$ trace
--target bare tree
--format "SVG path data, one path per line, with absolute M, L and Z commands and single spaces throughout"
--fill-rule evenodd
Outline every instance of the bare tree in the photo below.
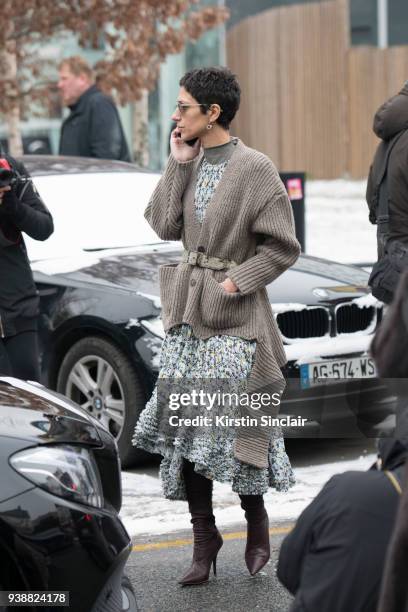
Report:
M 18 155 L 22 149 L 19 122 L 22 114 L 29 110 L 46 109 L 53 101 L 53 84 L 50 78 L 52 64 L 41 56 L 41 48 L 55 37 L 70 33 L 76 35 L 80 46 L 97 48 L 102 37 L 106 50 L 105 57 L 95 65 L 98 85 L 105 91 L 113 95 L 120 104 L 142 100 L 145 92 L 153 89 L 158 77 L 160 65 L 168 54 L 180 52 L 188 41 L 196 40 L 206 31 L 222 23 L 228 16 L 228 11 L 223 8 L 200 6 L 200 0 L 69 0 L 3 0 L 2 5 L 2 26 L 0 30 L 0 111 L 4 116 L 8 130 L 11 152 Z

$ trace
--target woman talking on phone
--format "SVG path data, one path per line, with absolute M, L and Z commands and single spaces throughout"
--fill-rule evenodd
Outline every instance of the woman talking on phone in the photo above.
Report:
M 177 124 L 170 137 L 171 153 L 164 173 L 153 194 L 144 216 L 162 240 L 182 240 L 185 251 L 180 264 L 160 266 L 160 285 L 163 323 L 166 333 L 162 348 L 158 383 L 136 426 L 133 444 L 150 452 L 163 455 L 160 471 L 165 496 L 170 499 L 187 499 L 193 527 L 194 549 L 191 567 L 179 581 L 184 586 L 207 582 L 223 542 L 215 523 L 212 505 L 212 481 L 229 482 L 240 498 L 247 522 L 246 566 L 252 576 L 268 562 L 270 554 L 268 516 L 262 499 L 269 486 L 284 492 L 295 482 L 281 434 L 242 436 L 234 430 L 225 432 L 222 427 L 181 427 L 171 434 L 160 430 L 159 383 L 166 379 L 180 379 L 245 381 L 259 387 L 267 380 L 283 381 L 281 370 L 286 361 L 282 343 L 267 295 L 265 287 L 296 261 L 300 248 L 295 236 L 292 210 L 284 187 L 274 166 L 268 157 L 244 145 L 242 141 L 229 135 L 229 127 L 239 107 L 241 91 L 236 78 L 228 69 L 212 67 L 193 70 L 182 76 L 176 109 L 171 119 Z

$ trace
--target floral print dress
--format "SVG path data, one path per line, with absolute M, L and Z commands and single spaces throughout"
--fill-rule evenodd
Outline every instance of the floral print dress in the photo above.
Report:
M 222 427 L 208 430 L 198 430 L 196 435 L 186 435 L 182 427 L 179 433 L 170 437 L 163 435 L 159 427 L 158 384 L 152 394 L 136 426 L 132 441 L 134 445 L 149 452 L 161 454 L 160 476 L 165 497 L 174 500 L 187 500 L 183 476 L 183 458 L 193 463 L 195 471 L 210 479 L 222 482 L 231 482 L 233 491 L 242 495 L 263 494 L 271 487 L 285 492 L 295 481 L 281 434 L 272 437 L 270 442 L 268 468 L 258 468 L 237 460 L 234 455 L 234 434 Z M 257 342 L 233 336 L 217 335 L 204 340 L 195 337 L 192 329 L 187 323 L 171 328 L 166 334 L 161 350 L 159 379 L 195 378 L 200 379 L 225 379 L 243 381 L 249 377 Z M 233 141 L 224 145 L 205 150 L 198 175 L 195 194 L 195 204 L 197 219 L 202 223 L 209 202 L 221 178 L 233 150 Z

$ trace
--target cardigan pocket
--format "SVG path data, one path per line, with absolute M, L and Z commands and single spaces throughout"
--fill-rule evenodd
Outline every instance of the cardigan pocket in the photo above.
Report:
M 239 292 L 230 293 L 224 290 L 220 283 L 212 275 L 208 275 L 203 286 L 201 302 L 201 317 L 204 324 L 208 327 L 214 329 L 225 329 L 243 325 L 249 317 L 250 313 L 250 309 L 254 307 L 255 296 L 253 294 L 243 295 Z
M 162 317 L 164 323 L 168 316 L 169 317 L 174 307 L 175 298 L 174 293 L 175 280 L 177 273 L 178 263 L 173 264 L 167 264 L 159 267 L 159 277 L 160 297 L 162 309 Z

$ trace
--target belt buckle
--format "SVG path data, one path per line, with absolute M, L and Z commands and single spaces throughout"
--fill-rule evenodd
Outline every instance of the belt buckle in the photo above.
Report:
M 196 252 L 189 252 L 188 259 L 188 263 L 194 266 L 197 265 L 198 253 Z
M 205 253 L 199 252 L 198 255 L 198 265 L 202 267 L 208 267 L 208 261 L 209 259 L 207 254 Z

